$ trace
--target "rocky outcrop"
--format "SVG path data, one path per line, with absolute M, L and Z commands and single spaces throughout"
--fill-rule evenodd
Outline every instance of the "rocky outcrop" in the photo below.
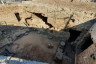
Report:
M 95 64 L 96 62 L 95 63 L 96 57 L 96 48 L 94 44 L 89 47 L 83 52 L 78 55 L 76 59 L 77 63 L 78 64 L 82 64 L 80 63 L 85 64 L 89 64 L 87 63 L 91 64 Z
M 95 17 L 95 13 L 96 15 L 94 7 L 95 6 L 94 2 L 92 6 L 91 2 L 90 4 L 84 3 L 69 3 L 57 1 L 52 4 L 50 1 L 46 2 L 44 2 L 46 1 L 42 2 L 40 0 L 38 4 L 38 0 L 37 2 L 31 2 L 34 4 L 28 3 L 28 4 L 23 4 L 27 6 L 29 4 L 31 5 L 31 7 L 28 6 L 29 7 L 23 8 L 27 11 L 29 11 L 34 13 L 38 13 L 39 11 L 39 14 L 44 15 L 42 16 L 47 17 L 47 23 L 51 24 L 52 25 L 54 29 L 61 30 L 65 28 L 65 27 L 69 28 L 75 26 L 76 26 L 79 27 L 77 28 L 75 27 L 73 28 L 79 30 L 82 30 L 82 27 L 86 29 L 88 28 L 86 27 L 90 27 L 88 24 L 89 23 L 85 23 L 83 22 L 87 22 L 91 19 L 94 19 Z M 94 22 L 93 20 L 91 24 L 90 24 L 92 27 L 92 23 L 95 23 Z M 70 19 L 71 15 L 73 17 Z M 70 20 L 70 21 L 69 23 L 68 20 Z M 80 29 L 78 29 L 78 28 L 80 27 Z M 51 3 L 51 7 L 50 5 Z M 83 25 L 80 25 L 81 24 Z

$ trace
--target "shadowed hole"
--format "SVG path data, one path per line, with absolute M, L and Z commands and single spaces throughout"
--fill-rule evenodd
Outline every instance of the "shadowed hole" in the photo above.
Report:
M 16 19 L 17 17 L 17 19 L 19 23 L 21 19 L 19 13 L 15 13 Z
M 88 48 L 92 43 L 93 45 L 93 42 L 91 38 L 91 34 L 89 37 L 87 37 L 86 41 L 84 43 L 81 47 L 81 48 L 83 51 Z
M 81 32 L 79 31 L 74 30 L 70 29 L 69 32 L 70 32 L 70 36 L 69 40 L 70 42 L 75 41 L 78 36 L 79 36 Z
M 32 13 L 44 21 L 46 25 L 47 24 L 50 28 L 54 27 L 49 23 L 47 21 L 47 17 L 45 17 L 40 13 Z

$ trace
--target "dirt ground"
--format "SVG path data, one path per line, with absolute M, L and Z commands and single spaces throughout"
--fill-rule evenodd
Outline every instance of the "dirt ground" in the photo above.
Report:
M 17 53 L 15 56 L 23 58 L 30 60 L 34 60 L 37 61 L 35 60 L 39 61 L 43 61 L 52 62 L 52 59 L 55 53 L 56 53 L 57 45 L 59 45 L 55 43 L 57 42 L 54 42 L 41 35 L 34 33 L 29 33 L 28 35 L 24 36 L 16 41 L 15 41 L 13 45 L 11 45 L 12 47 L 12 51 L 15 53 Z M 52 48 L 48 48 L 51 46 L 52 46 Z

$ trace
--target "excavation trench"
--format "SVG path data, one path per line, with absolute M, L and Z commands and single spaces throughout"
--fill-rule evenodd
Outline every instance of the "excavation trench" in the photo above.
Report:
M 22 37 L 13 42 L 13 44 L 7 45 L 2 49 L 4 49 L 3 52 L 0 53 L 2 55 L 8 56 L 12 56 L 22 58 L 27 60 L 31 60 L 45 62 L 52 62 L 53 58 L 53 57 L 56 52 L 57 45 L 56 42 L 53 41 L 48 39 L 48 38 L 45 37 L 47 36 L 43 36 L 39 34 L 32 32 L 31 32 L 27 35 L 25 35 Z M 51 49 L 50 47 L 51 45 Z
M 81 32 L 79 31 L 74 30 L 70 29 L 71 30 L 67 29 L 69 30 L 68 33 L 66 31 L 65 35 L 66 33 L 67 35 L 66 38 L 63 34 L 65 33 L 63 31 L 59 31 L 59 32 L 46 29 L 34 28 L 22 27 L 12 27 L 12 25 L 9 29 L 8 26 L 7 25 L 7 29 L 4 29 L 2 35 L 5 35 L 3 34 L 7 35 L 8 33 L 5 33 L 9 31 L 9 33 L 10 35 L 11 33 L 10 39 L 12 39 L 12 43 L 4 45 L 4 46 L 0 48 L 0 55 L 6 56 L 10 56 L 24 59 L 34 61 L 36 61 L 50 63 L 56 63 L 58 64 L 66 61 L 62 61 L 68 59 L 66 58 L 60 59 L 54 58 L 56 57 L 56 53 L 58 58 L 62 56 L 62 57 L 67 56 L 70 59 L 72 59 L 67 61 L 70 61 L 68 62 L 74 64 L 75 59 L 74 61 L 75 55 L 74 57 L 75 49 L 75 45 L 74 47 L 72 43 L 80 36 Z M 88 37 L 88 38 L 85 42 L 81 47 L 82 50 L 84 50 L 89 47 L 92 43 L 91 42 L 92 42 L 90 37 Z M 90 41 L 90 43 L 87 46 L 86 42 L 87 42 Z M 68 34 L 69 32 L 70 34 L 69 38 L 68 35 Z M 63 42 L 63 43 L 61 46 L 60 43 L 61 43 Z M 63 56 L 62 55 L 63 53 L 65 55 Z M 11 34 L 12 32 L 15 34 Z M 62 50 L 64 52 L 60 52 Z M 60 50 L 57 49 L 59 49 L 59 48 L 60 46 Z M 66 41 L 63 40 L 66 39 Z M 11 27 L 11 32 L 10 30 Z M 57 51 L 58 52 L 59 51 L 59 52 L 58 54 Z M 15 28 L 15 30 L 13 29 Z M 55 36 L 54 34 L 55 32 Z M 56 36 L 58 35 L 60 36 Z M 61 37 L 60 35 L 62 35 Z M 63 45 L 64 44 L 66 45 Z M 59 55 L 58 55 L 59 54 L 61 55 Z
M 40 35 L 33 33 L 28 34 L 27 36 L 25 36 L 20 39 L 18 39 L 18 40 L 13 43 L 15 43 L 12 47 L 13 51 L 18 54 L 15 55 L 22 58 L 30 59 L 31 60 L 44 61 L 51 61 L 56 49 L 56 45 L 53 44 L 52 41 L 49 40 Z M 52 49 L 48 48 L 49 43 L 50 44 L 54 47 Z
M 3 43 L 0 46 L 0 55 L 6 56 L 10 56 L 24 59 L 34 61 L 45 62 L 50 63 L 54 62 L 54 57 L 56 53 L 56 51 L 58 47 L 59 42 L 61 42 L 61 40 L 64 41 L 65 41 L 65 40 L 67 38 L 68 39 L 67 35 L 66 38 L 61 34 L 63 34 L 62 30 L 61 32 L 59 32 L 54 30 L 50 30 L 50 28 L 54 27 L 53 26 L 47 22 L 47 17 L 42 16 L 42 14 L 41 13 L 25 13 L 25 17 L 23 14 L 23 18 L 20 14 L 21 13 L 16 12 L 15 14 L 14 12 L 15 19 L 18 21 L 15 23 L 18 23 L 18 25 L 24 25 L 22 26 L 18 26 L 6 25 L 8 24 L 4 25 L 0 25 L 1 31 L 0 43 Z M 65 34 L 69 34 L 65 32 L 64 33 Z M 63 37 L 65 38 L 65 39 L 63 39 Z M 26 15 L 28 14 L 28 16 Z
M 12 19 L 16 19 L 15 20 L 11 20 L 10 22 L 4 21 L 0 22 L 1 26 L 0 24 L 0 55 L 6 56 L 10 56 L 24 59 L 28 60 L 35 61 L 45 62 L 51 64 L 68 64 L 74 64 L 75 60 L 75 53 L 77 50 L 77 49 L 75 50 L 75 47 L 77 43 L 81 40 L 80 43 L 84 43 L 80 48 L 81 51 L 79 51 L 80 53 L 89 47 L 93 43 L 91 39 L 91 37 L 89 37 L 86 39 L 85 40 L 83 35 L 80 34 L 83 32 L 77 30 L 73 30 L 72 26 L 70 29 L 69 29 L 65 27 L 66 26 L 64 20 L 64 19 L 60 18 L 62 19 L 50 18 L 43 15 L 45 14 L 39 13 L 34 13 L 26 11 L 26 12 L 21 13 L 17 12 L 15 12 Z M 73 19 L 70 20 L 73 22 L 69 22 L 69 24 L 75 22 L 75 20 Z M 65 28 L 64 27 L 67 29 L 65 30 L 61 30 Z M 82 37 L 83 39 L 85 41 L 82 41 Z M 87 42 L 90 42 L 88 45 Z M 14 23 L 10 23 L 12 21 Z M 76 42 L 75 44 L 74 46 L 74 42 Z M 9 17 L 8 20 L 10 20 Z M 60 21 L 60 25 L 59 23 Z M 8 24 L 9 23 L 9 26 Z

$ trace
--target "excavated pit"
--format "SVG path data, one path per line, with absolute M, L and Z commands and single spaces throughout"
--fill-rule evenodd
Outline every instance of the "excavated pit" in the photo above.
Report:
M 56 43 L 51 41 L 50 40 L 45 37 L 44 37 L 41 35 L 34 33 L 29 33 L 28 35 L 21 38 L 14 42 L 15 44 L 12 45 L 12 49 L 14 53 L 15 51 L 16 55 L 15 56 L 23 58 L 30 60 L 40 61 L 45 62 L 43 61 L 47 62 L 50 62 L 51 61 L 54 54 L 55 54 L 57 45 L 53 43 Z M 49 48 L 49 46 L 52 46 L 52 48 Z
M 18 5 L 4 5 L 0 7 L 0 55 L 6 56 L 10 56 L 24 59 L 34 61 L 45 62 L 51 64 L 75 64 L 76 61 L 79 61 L 78 59 L 76 60 L 77 56 L 78 58 L 82 58 L 83 54 L 81 54 L 87 51 L 85 50 L 89 50 L 89 49 L 94 43 L 89 32 L 92 26 L 96 21 L 95 16 L 96 18 L 96 13 L 94 7 L 96 4 L 86 3 L 75 3 L 74 4 L 75 0 L 69 0 L 73 3 L 68 2 L 68 3 L 61 1 L 55 0 L 57 1 L 53 4 L 51 0 L 49 1 L 44 1 L 44 2 L 40 0 L 37 1 L 30 2 L 23 2 L 22 4 Z M 95 60 L 94 54 L 92 53 L 91 55 L 89 56 L 91 57 Z M 24 5 L 25 6 L 20 6 L 20 5 Z M 81 55 L 80 57 L 78 56 Z M 76 63 L 79 64 L 81 63 Z M 89 6 L 86 6 L 87 5 Z M 85 8 L 82 8 L 83 7 Z
M 52 62 L 53 58 L 54 54 L 55 55 L 57 47 L 58 47 L 58 42 L 56 42 L 49 39 L 51 38 L 48 38 L 48 37 L 38 33 L 39 32 L 35 33 L 37 32 L 31 32 L 31 31 L 27 33 L 23 33 L 23 35 L 21 31 L 21 35 L 18 35 L 16 40 L 8 45 L 3 46 L 1 49 L 1 50 L 0 54 L 6 56 L 10 56 L 17 57 L 29 60 L 39 61 L 44 62 L 50 62 L 48 63 Z
M 6 25 L 0 25 L 1 31 L 1 42 L 2 44 L 0 48 L 0 55 L 7 56 L 17 57 L 20 58 L 33 61 L 45 62 L 50 63 L 54 63 L 55 61 L 54 62 L 56 52 L 59 44 L 60 42 L 64 42 L 69 38 L 69 34 L 71 33 L 65 31 L 61 31 L 51 30 L 50 28 L 54 27 L 51 24 L 47 23 L 47 17 L 45 17 L 38 13 L 30 13 L 28 18 L 28 16 L 22 19 L 22 16 L 21 18 L 20 13 L 16 13 L 14 14 L 17 21 L 18 25 L 20 24 L 22 25 L 22 24 L 25 26 L 16 26 L 8 25 L 5 23 L 7 22 L 3 22 L 3 24 L 6 24 Z M 32 26 L 34 27 L 30 27 L 31 23 L 29 23 L 30 21 L 33 22 Z M 47 27 L 49 28 L 46 28 Z M 64 35 L 66 36 L 63 36 Z

